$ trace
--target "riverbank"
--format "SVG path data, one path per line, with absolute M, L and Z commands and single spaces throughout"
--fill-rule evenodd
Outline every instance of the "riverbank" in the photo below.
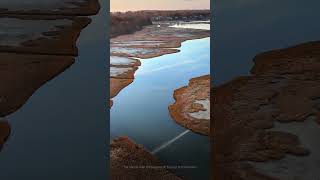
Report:
M 308 134 L 308 130 L 302 133 L 295 132 L 293 123 L 299 123 L 303 129 L 307 124 L 306 129 L 318 129 L 319 127 L 319 100 L 320 94 L 319 77 L 319 71 L 320 67 L 319 58 L 320 42 L 310 42 L 283 49 L 279 49 L 267 52 L 257 55 L 254 59 L 255 64 L 251 71 L 251 75 L 237 78 L 214 89 L 213 94 L 214 103 L 213 112 L 215 120 L 211 128 L 214 129 L 214 149 L 215 155 L 213 158 L 214 179 L 259 179 L 263 180 L 268 179 L 309 179 L 318 175 L 318 171 L 312 168 L 319 160 L 317 150 L 320 145 L 319 143 L 310 144 L 310 140 L 303 137 Z M 316 122 L 310 127 L 310 121 Z M 311 167 L 307 171 L 302 167 Z

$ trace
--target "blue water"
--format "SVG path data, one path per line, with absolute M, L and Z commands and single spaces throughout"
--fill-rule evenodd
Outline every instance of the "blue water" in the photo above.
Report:
M 106 180 L 108 171 L 107 161 L 108 153 L 108 130 L 109 124 L 107 119 L 108 115 L 106 106 L 108 90 L 107 85 L 107 54 L 108 44 L 106 29 L 107 21 L 106 22 L 107 12 L 106 8 L 108 2 L 101 1 L 103 9 L 101 10 L 99 15 L 92 17 L 93 21 L 82 33 L 78 41 L 79 52 L 79 56 L 71 67 L 43 86 L 34 94 L 22 108 L 13 114 L 7 117 L 11 125 L 12 131 L 11 135 L 0 155 L 0 180 L 19 180 L 23 179 L 38 180 Z
M 134 82 L 119 93 L 114 99 L 114 104 L 111 110 L 111 121 L 110 125 L 111 139 L 124 135 L 129 137 L 139 144 L 142 144 L 147 149 L 151 151 L 187 130 L 176 124 L 170 116 L 168 106 L 174 102 L 173 95 L 174 90 L 187 85 L 190 79 L 195 77 L 210 74 L 210 38 L 195 40 L 187 41 L 182 44 L 181 52 L 143 60 L 141 67 L 137 70 Z M 204 136 L 189 132 L 155 155 L 166 165 L 183 165 L 194 166 L 197 168 L 176 170 L 177 175 L 185 176 L 189 179 L 208 179 L 209 173 L 209 138 Z

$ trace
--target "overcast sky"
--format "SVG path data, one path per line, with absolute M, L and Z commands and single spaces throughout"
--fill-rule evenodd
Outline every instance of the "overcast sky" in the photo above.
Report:
M 111 0 L 111 11 L 125 11 L 132 10 L 130 11 L 143 10 L 166 10 L 197 9 L 209 9 L 210 7 L 210 0 Z

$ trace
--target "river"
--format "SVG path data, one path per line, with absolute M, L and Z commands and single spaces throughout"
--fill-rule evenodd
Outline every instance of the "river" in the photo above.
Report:
M 114 99 L 114 104 L 111 110 L 111 139 L 121 136 L 127 136 L 134 140 L 137 144 L 142 144 L 145 148 L 154 153 L 157 158 L 164 164 L 174 166 L 178 165 L 185 166 L 190 166 L 187 168 L 174 170 L 177 175 L 185 176 L 188 179 L 209 179 L 209 155 L 210 149 L 208 137 L 196 134 L 183 128 L 179 125 L 171 118 L 167 107 L 174 102 L 173 95 L 174 90 L 187 85 L 189 80 L 192 78 L 208 74 L 210 73 L 210 38 L 203 38 L 205 39 L 190 40 L 182 43 L 179 53 L 169 54 L 154 58 L 141 60 L 141 65 L 136 73 L 134 82 L 120 92 Z

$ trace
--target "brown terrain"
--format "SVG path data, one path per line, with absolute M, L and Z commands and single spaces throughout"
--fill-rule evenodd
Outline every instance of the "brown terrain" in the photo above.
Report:
M 152 25 L 150 18 L 134 13 L 131 15 L 126 14 L 128 13 L 111 13 L 110 20 L 110 38 L 113 38 L 120 35 L 126 34 L 130 34 L 142 29 L 144 26 L 148 25 Z
M 0 80 L 4 85 L 0 90 L 0 116 L 2 117 L 10 114 L 14 112 L 22 106 L 34 92 L 46 82 L 62 72 L 67 68 L 74 62 L 74 58 L 71 56 L 42 55 L 1 53 L 0 54 Z
M 146 59 L 161 56 L 167 54 L 179 52 L 177 48 L 181 46 L 181 43 L 187 40 L 198 39 L 208 37 L 210 36 L 210 31 L 206 30 L 186 29 L 179 28 L 175 28 L 169 27 L 176 22 L 156 22 L 152 25 L 146 26 L 143 29 L 132 34 L 123 35 L 115 37 L 110 40 L 111 46 L 110 52 L 111 54 L 111 58 L 115 57 L 119 58 L 129 58 L 134 57 L 136 61 L 140 62 L 139 59 Z M 124 71 L 121 69 L 119 69 L 119 65 L 115 65 L 116 61 L 111 61 L 110 65 L 112 69 L 111 74 L 111 81 L 114 83 L 110 83 L 110 97 L 112 98 L 119 92 L 134 80 L 134 73 L 137 69 L 140 63 L 127 64 L 125 63 L 121 65 L 132 69 Z M 127 81 L 123 80 L 127 78 Z
M 179 89 L 175 90 L 174 95 L 175 103 L 169 106 L 169 111 L 173 119 L 180 125 L 197 133 L 208 136 L 210 133 L 210 75 L 205 75 L 207 76 L 203 76 L 191 79 L 188 85 Z
M 282 165 L 283 167 L 275 173 L 270 170 L 261 168 L 268 163 L 276 163 L 286 158 L 301 159 L 304 163 L 306 158 L 317 153 L 313 146 L 306 147 L 304 146 L 309 140 L 303 137 L 309 133 L 306 129 L 300 134 L 291 133 L 289 126 L 295 123 L 299 123 L 299 127 L 303 127 L 310 122 L 315 122 L 312 127 L 317 129 L 320 123 L 320 42 L 310 42 L 285 49 L 274 50 L 257 55 L 254 59 L 255 64 L 251 71 L 252 75 L 237 78 L 225 84 L 213 89 L 213 122 L 210 129 L 214 131 L 213 162 L 213 179 L 226 180 L 250 180 L 305 179 L 301 173 L 293 177 L 284 167 L 290 166 L 290 163 Z M 275 129 L 276 124 L 285 127 L 283 130 Z M 296 168 L 300 168 L 304 164 L 296 164 Z M 311 159 L 311 161 L 316 161 L 316 159 Z
M 113 140 L 110 146 L 111 168 L 110 170 L 111 174 L 111 179 L 116 180 L 177 180 L 181 180 L 182 178 L 176 176 L 172 173 L 166 169 L 166 167 L 161 164 L 159 160 L 158 160 L 151 154 L 141 146 L 136 144 L 127 137 L 123 137 Z
M 96 14 L 100 8 L 97 0 L 53 0 L 45 1 L 35 0 L 31 3 L 24 4 L 25 1 L 16 0 L 12 1 L 0 2 L 0 31 L 5 33 L 0 33 L 0 81 L 3 85 L 0 89 L 0 117 L 4 117 L 9 115 L 22 107 L 33 93 L 44 84 L 62 72 L 74 63 L 74 59 L 78 54 L 76 43 L 82 29 L 83 29 L 92 21 L 87 17 L 78 17 Z M 1 121 L 0 135 L 1 146 L 9 135 L 9 123 Z

